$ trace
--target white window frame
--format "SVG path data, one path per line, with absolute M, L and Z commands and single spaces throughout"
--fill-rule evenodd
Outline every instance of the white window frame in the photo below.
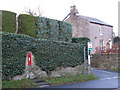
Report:
M 100 42 L 100 47 L 104 47 L 104 40 L 101 39 Z
M 100 35 L 103 35 L 103 30 L 102 32 L 103 28 L 102 26 L 99 26 L 99 31 Z

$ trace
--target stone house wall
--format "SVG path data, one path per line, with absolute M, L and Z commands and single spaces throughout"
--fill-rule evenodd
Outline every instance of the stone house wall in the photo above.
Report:
M 96 49 L 96 47 L 100 47 L 101 46 L 100 41 L 101 40 L 103 40 L 103 46 L 106 46 L 107 42 L 109 42 L 110 39 L 112 42 L 113 38 L 112 36 L 113 29 L 112 27 L 98 24 L 92 23 L 86 20 L 79 16 L 75 15 L 73 16 L 72 16 L 65 21 L 68 22 L 71 24 L 72 24 L 72 37 L 86 37 L 90 38 L 91 41 L 93 46 L 93 50 L 91 50 L 91 53 L 95 53 Z M 103 28 L 101 29 L 102 35 L 100 35 L 100 28 Z
M 112 45 L 113 37 L 113 26 L 107 24 L 95 18 L 88 17 L 80 15 L 79 15 L 77 10 L 75 6 L 71 6 L 70 14 L 70 18 L 69 16 L 65 21 L 71 24 L 72 26 L 72 37 L 86 37 L 90 38 L 91 41 L 93 46 L 93 50 L 91 50 L 91 52 L 92 54 L 96 52 L 96 47 L 106 46 L 106 45 L 111 39 L 111 43 Z
M 88 32 L 89 30 L 89 36 L 87 37 L 89 37 L 91 41 L 93 46 L 93 50 L 90 52 L 93 53 L 97 50 L 95 48 L 97 47 L 101 47 L 100 39 L 101 40 L 103 40 L 103 45 L 101 46 L 106 46 L 108 44 L 106 43 L 110 41 L 109 40 L 113 41 L 112 32 L 113 32 L 112 27 L 98 24 L 90 23 L 89 22 L 89 27 Z M 100 28 L 102 28 L 101 31 L 102 34 L 100 34 Z
M 73 16 L 72 16 L 65 21 L 68 22 L 71 24 L 72 24 L 72 37 L 88 37 L 89 33 L 88 29 L 89 23 L 89 22 L 84 19 L 79 17 L 80 16 L 75 15 Z

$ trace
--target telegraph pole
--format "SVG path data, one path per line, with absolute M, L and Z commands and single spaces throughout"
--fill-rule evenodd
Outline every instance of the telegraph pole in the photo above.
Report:
M 84 74 L 86 74 L 86 67 L 87 63 L 86 60 L 86 45 L 84 48 Z
M 91 72 L 91 68 L 90 59 L 90 50 L 88 50 L 88 74 L 89 76 Z
M 89 76 L 91 72 L 91 68 L 90 55 L 90 50 L 92 50 L 92 42 L 88 42 L 88 74 Z

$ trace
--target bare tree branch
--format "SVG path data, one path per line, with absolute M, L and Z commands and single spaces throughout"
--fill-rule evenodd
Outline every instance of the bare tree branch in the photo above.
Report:
M 42 14 L 42 10 L 41 12 L 40 8 L 39 6 L 36 10 L 33 10 L 31 9 L 26 10 L 24 11 L 30 15 L 35 16 L 40 16 L 41 18 Z

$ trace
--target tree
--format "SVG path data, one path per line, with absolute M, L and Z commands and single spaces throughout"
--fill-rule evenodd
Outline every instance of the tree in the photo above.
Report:
M 42 17 L 42 9 L 41 11 L 39 6 L 36 10 L 33 10 L 29 8 L 30 9 L 24 11 L 30 15 L 34 16 L 38 16 Z
M 119 43 L 120 41 L 120 36 L 119 38 L 118 36 L 114 38 L 114 43 Z

